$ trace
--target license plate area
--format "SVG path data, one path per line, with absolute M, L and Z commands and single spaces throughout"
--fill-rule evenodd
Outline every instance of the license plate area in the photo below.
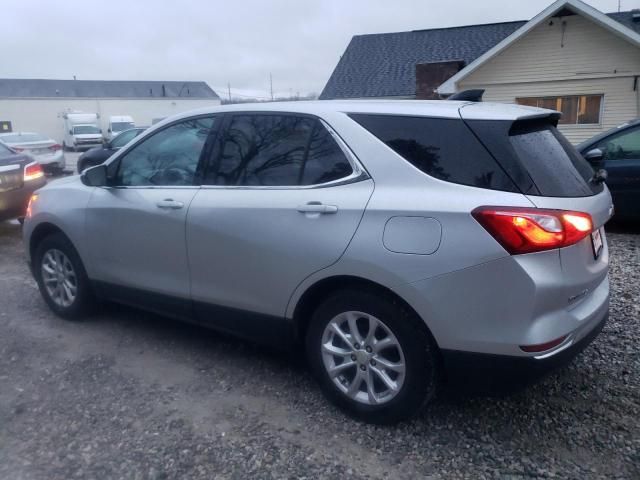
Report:
M 600 229 L 591 232 L 591 241 L 594 255 L 594 259 L 598 258 L 603 248 L 603 243 L 601 231 Z

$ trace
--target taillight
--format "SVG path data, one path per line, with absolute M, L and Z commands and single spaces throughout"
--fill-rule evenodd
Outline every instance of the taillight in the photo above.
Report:
M 26 216 L 27 218 L 31 218 L 32 214 L 33 203 L 38 199 L 38 194 L 32 194 L 28 203 L 28 204 L 26 212 Z
M 41 165 L 36 162 L 28 163 L 24 168 L 24 181 L 29 181 L 37 179 L 43 177 L 44 173 Z
M 61 145 L 57 144 L 55 144 L 48 147 L 48 148 L 53 151 L 53 152 L 58 151 L 62 149 Z
M 559 210 L 513 207 L 480 207 L 471 212 L 474 218 L 511 254 L 523 254 L 565 247 L 576 244 L 591 233 L 593 229 L 592 217 L 587 213 Z
M 14 147 L 10 147 L 17 152 L 22 152 L 26 149 L 19 147 L 18 147 L 12 146 Z

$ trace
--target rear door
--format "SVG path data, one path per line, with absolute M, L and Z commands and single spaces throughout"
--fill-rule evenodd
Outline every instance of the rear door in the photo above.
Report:
M 288 301 L 296 286 L 311 274 L 337 261 L 353 237 L 373 190 L 373 184 L 335 133 L 317 118 L 290 114 L 240 113 L 227 116 L 225 130 L 218 140 L 202 186 L 191 204 L 187 225 L 187 243 L 192 297 L 202 322 L 214 322 L 216 327 L 251 336 L 274 335 L 274 330 L 265 322 L 248 325 L 245 317 L 230 315 L 233 310 L 248 311 L 283 319 Z M 223 313 L 212 305 L 224 307 Z
M 624 217 L 640 217 L 640 126 L 636 126 L 606 138 L 592 147 L 600 149 L 603 153 L 603 160 L 600 168 L 605 168 L 608 174 L 607 183 L 612 195 L 617 215 Z

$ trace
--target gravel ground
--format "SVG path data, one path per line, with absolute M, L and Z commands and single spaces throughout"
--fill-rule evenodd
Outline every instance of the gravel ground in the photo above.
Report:
M 68 323 L 53 316 L 46 308 L 25 265 L 18 224 L 0 223 L 0 479 L 45 479 L 302 478 L 576 478 L 640 478 L 640 368 L 639 339 L 640 235 L 629 233 L 610 233 L 612 294 L 611 318 L 600 337 L 571 364 L 535 386 L 509 396 L 468 396 L 451 392 L 440 397 L 430 408 L 413 421 L 392 427 L 369 426 L 350 420 L 325 401 L 300 360 L 281 356 L 217 334 L 129 309 L 112 307 L 82 323 Z

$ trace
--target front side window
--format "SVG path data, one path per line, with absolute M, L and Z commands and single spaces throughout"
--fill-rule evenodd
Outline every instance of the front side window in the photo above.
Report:
M 198 162 L 208 136 L 214 123 L 214 117 L 190 119 L 170 126 L 154 134 L 136 145 L 121 158 L 115 180 L 115 186 L 184 186 L 193 185 Z
M 234 115 L 222 140 L 221 153 L 206 176 L 206 183 L 215 185 L 236 186 L 286 186 L 312 185 L 330 182 L 352 174 L 351 166 L 342 151 L 326 128 L 316 119 L 304 116 L 272 114 L 260 114 L 244 115 Z
M 547 97 L 535 97 L 517 98 L 516 102 L 521 105 L 531 106 L 559 111 L 563 114 L 558 124 L 572 125 L 581 124 L 599 124 L 602 100 L 602 95 L 575 95 L 571 96 Z
M 602 150 L 605 160 L 615 160 L 640 159 L 640 127 L 614 135 L 598 143 L 594 148 L 598 148 Z

